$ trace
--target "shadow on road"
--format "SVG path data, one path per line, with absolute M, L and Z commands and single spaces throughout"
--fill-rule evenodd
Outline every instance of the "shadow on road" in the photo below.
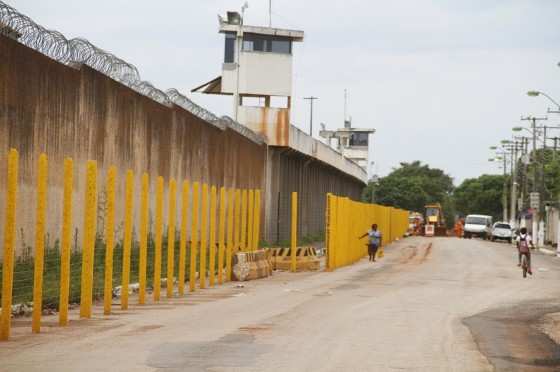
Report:
M 560 347 L 549 336 L 542 332 L 539 328 L 544 316 L 548 314 L 560 312 L 560 303 L 540 302 L 531 301 L 506 307 L 490 310 L 467 318 L 462 321 L 470 330 L 480 350 L 490 361 L 497 371 L 560 371 Z

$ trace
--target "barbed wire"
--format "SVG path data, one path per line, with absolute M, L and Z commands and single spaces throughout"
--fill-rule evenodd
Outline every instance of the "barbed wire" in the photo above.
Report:
M 67 39 L 63 34 L 55 30 L 49 30 L 36 23 L 26 15 L 20 13 L 14 8 L 0 0 L 0 34 L 13 38 L 22 44 L 66 65 L 79 65 L 84 64 L 109 77 L 127 86 L 135 91 L 169 107 L 173 104 L 180 106 L 194 115 L 223 130 L 228 127 L 259 144 L 264 143 L 264 138 L 228 117 L 219 118 L 214 114 L 193 102 L 176 89 L 170 89 L 165 92 L 157 88 L 148 81 L 143 81 L 137 68 L 132 64 L 96 46 L 87 40 L 82 38 Z
M 254 142 L 258 144 L 263 144 L 265 141 L 264 137 L 254 132 L 245 126 L 237 122 L 231 118 L 227 116 L 222 116 L 221 118 L 226 124 L 229 128 L 235 131 L 248 138 Z
M 180 93 L 177 89 L 173 88 L 166 91 L 166 93 L 170 100 L 175 104 L 185 109 L 193 114 L 198 117 L 223 130 L 226 128 L 226 124 L 221 121 L 220 118 L 211 112 L 195 103 L 188 98 L 184 95 Z

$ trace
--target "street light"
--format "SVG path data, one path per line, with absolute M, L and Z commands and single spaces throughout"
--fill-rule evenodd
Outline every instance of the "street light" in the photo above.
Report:
M 541 91 L 532 90 L 527 92 L 527 95 L 531 97 L 539 97 L 537 96 L 542 95 L 544 96 L 557 106 L 558 109 L 560 109 L 560 104 L 547 94 Z
M 492 150 L 497 150 L 498 147 L 496 146 L 490 146 L 489 149 Z
M 513 142 L 510 140 L 502 140 L 499 142 L 503 145 L 511 144 Z
M 522 127 L 514 127 L 513 126 L 512 131 L 516 132 L 520 132 L 524 129 L 526 128 Z

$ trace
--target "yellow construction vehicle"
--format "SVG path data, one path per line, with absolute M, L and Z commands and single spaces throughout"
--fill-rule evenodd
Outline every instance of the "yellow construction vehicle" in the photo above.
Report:
M 437 203 L 425 205 L 425 215 L 424 236 L 447 236 L 447 230 L 445 224 L 445 220 L 442 209 L 441 204 Z

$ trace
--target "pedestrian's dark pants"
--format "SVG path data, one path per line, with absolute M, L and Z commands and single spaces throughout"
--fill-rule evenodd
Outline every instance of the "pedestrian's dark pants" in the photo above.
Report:
M 374 244 L 368 244 L 368 248 L 369 260 L 371 261 L 375 261 L 376 254 L 378 249 L 378 246 Z
M 522 253 L 520 250 L 518 253 L 518 256 L 519 264 L 521 264 L 521 259 L 522 255 L 526 255 L 527 259 L 527 262 L 529 270 L 531 270 L 531 255 L 530 251 L 526 253 Z

